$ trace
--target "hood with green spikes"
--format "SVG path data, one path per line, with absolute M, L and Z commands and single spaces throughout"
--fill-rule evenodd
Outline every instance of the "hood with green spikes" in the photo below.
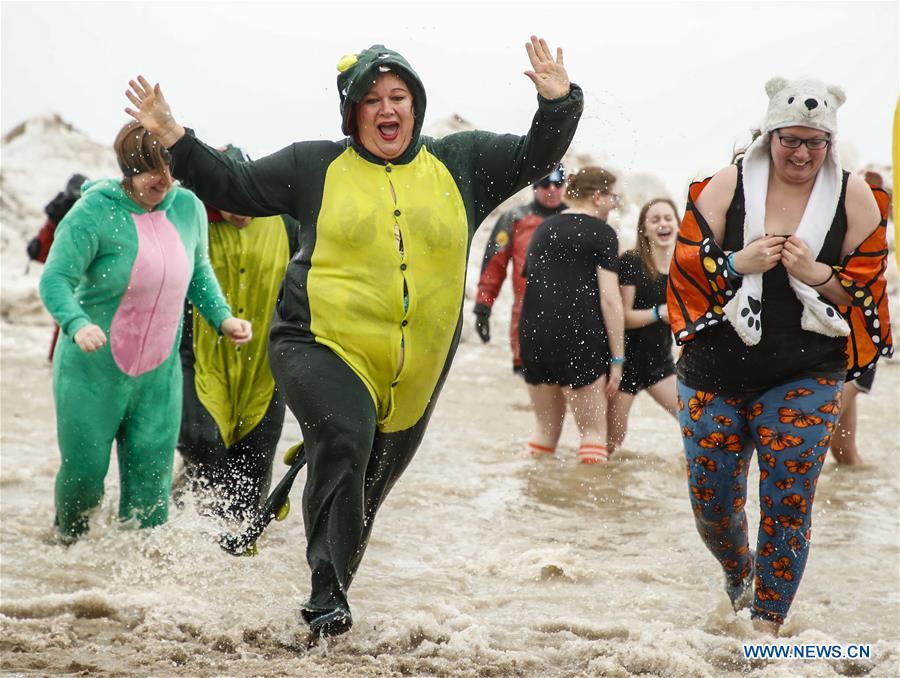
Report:
M 340 110 L 342 118 L 342 132 L 348 136 L 352 135 L 352 131 L 350 118 L 354 106 L 372 86 L 379 74 L 383 72 L 394 72 L 407 84 L 414 98 L 415 120 L 412 141 L 413 146 L 417 142 L 423 124 L 426 105 L 426 94 L 420 79 L 404 57 L 382 45 L 378 44 L 356 54 L 344 55 L 337 65 L 338 71 L 337 86 L 340 97 Z

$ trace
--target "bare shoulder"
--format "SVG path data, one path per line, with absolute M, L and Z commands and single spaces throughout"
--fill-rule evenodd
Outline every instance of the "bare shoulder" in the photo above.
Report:
M 874 220 L 875 226 L 880 220 L 880 211 L 870 186 L 859 176 L 851 174 L 848 179 L 845 203 L 848 217 L 852 221 L 856 217 L 870 222 Z
M 698 197 L 696 203 L 697 209 L 710 227 L 718 240 L 720 240 L 724 231 L 725 217 L 729 206 L 734 196 L 737 184 L 738 171 L 736 165 L 729 165 L 716 173 L 710 180 Z
M 698 208 L 702 205 L 721 205 L 723 202 L 726 208 L 732 199 L 736 188 L 738 174 L 736 165 L 730 165 L 715 173 L 701 193 L 697 201 Z
M 845 206 L 847 218 L 847 231 L 844 242 L 843 253 L 846 254 L 853 250 L 873 232 L 880 222 L 881 214 L 877 203 L 870 187 L 863 179 L 855 175 L 851 174 L 848 179 L 845 201 Z

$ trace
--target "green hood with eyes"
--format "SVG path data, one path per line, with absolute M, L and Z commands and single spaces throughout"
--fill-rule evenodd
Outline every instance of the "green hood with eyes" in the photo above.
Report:
M 351 119 L 353 107 L 372 86 L 381 72 L 395 72 L 409 87 L 414 99 L 415 120 L 411 146 L 415 146 L 421 133 L 426 105 L 426 93 L 419 77 L 404 57 L 382 45 L 377 44 L 356 54 L 345 55 L 337 64 L 338 71 L 337 84 L 340 100 L 340 110 L 342 118 L 342 132 L 351 137 L 353 133 Z

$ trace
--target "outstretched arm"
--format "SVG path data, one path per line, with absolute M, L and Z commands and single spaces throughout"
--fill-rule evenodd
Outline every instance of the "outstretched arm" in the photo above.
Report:
M 135 108 L 128 107 L 124 110 L 138 121 L 166 147 L 172 152 L 172 174 L 206 202 L 235 213 L 251 216 L 266 216 L 285 213 L 297 217 L 300 190 L 297 179 L 300 174 L 294 145 L 254 162 L 236 162 L 203 143 L 176 121 L 158 83 L 153 86 L 140 74 L 136 80 L 129 81 L 130 89 L 126 91 L 126 96 Z
M 474 226 L 478 225 L 496 206 L 519 190 L 546 175 L 560 162 L 574 136 L 584 105 L 581 88 L 570 82 L 563 61 L 562 50 L 558 49 L 554 60 L 545 41 L 533 37 L 525 47 L 533 69 L 524 73 L 533 81 L 538 94 L 538 108 L 526 135 L 498 134 L 481 131 L 463 132 L 438 140 L 437 147 L 442 158 L 458 168 L 458 183 L 471 184 L 474 195 Z
M 142 75 L 138 75 L 136 80 L 129 80 L 130 89 L 125 92 L 126 96 L 136 109 L 126 107 L 124 111 L 141 123 L 146 130 L 156 137 L 167 149 L 173 145 L 185 135 L 185 129 L 175 119 L 158 83 L 152 86 Z

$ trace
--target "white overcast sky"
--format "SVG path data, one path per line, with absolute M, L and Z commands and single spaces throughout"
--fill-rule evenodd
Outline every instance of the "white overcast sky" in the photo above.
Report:
M 767 78 L 809 76 L 845 87 L 849 100 L 839 112 L 840 135 L 853 164 L 890 162 L 891 128 L 898 87 L 898 2 L 490 2 L 473 3 L 213 2 L 2 2 L 2 132 L 31 116 L 57 113 L 96 140 L 110 143 L 125 120 L 123 89 L 138 72 L 161 83 L 177 118 L 213 145 L 235 142 L 256 158 L 297 140 L 340 137 L 335 65 L 341 56 L 380 42 L 406 55 L 423 80 L 428 94 L 427 125 L 457 112 L 484 130 L 524 133 L 535 107 L 533 86 L 522 73 L 528 66 L 523 44 L 532 32 L 563 48 L 571 79 L 585 89 L 586 106 L 575 144 L 627 172 L 650 172 L 663 178 L 674 193 L 694 174 L 710 173 L 728 162 L 733 145 L 747 140 L 747 130 L 761 119 L 767 102 L 763 87 Z

